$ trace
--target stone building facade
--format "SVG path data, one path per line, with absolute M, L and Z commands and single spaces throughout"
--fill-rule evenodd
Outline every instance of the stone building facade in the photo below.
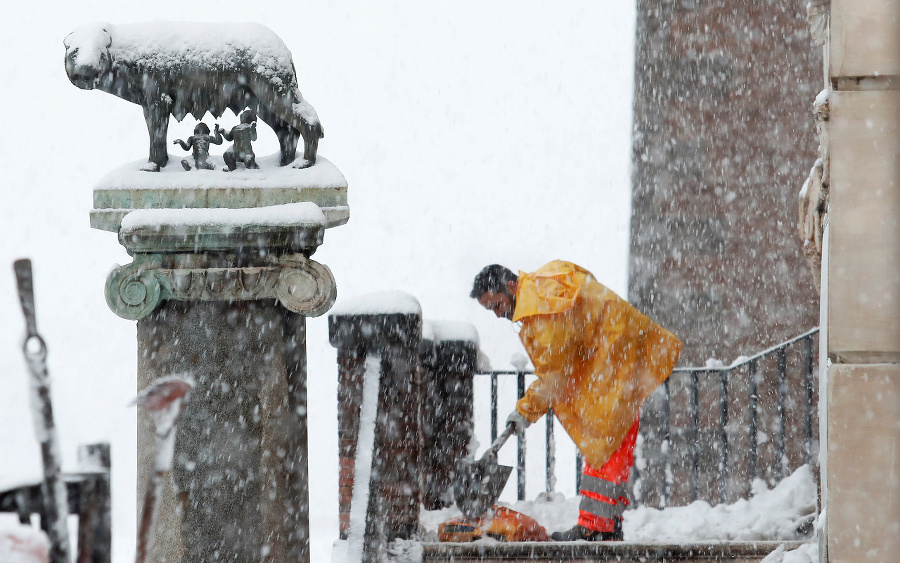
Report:
M 804 4 L 801 0 L 638 0 L 634 113 L 633 180 L 629 301 L 683 339 L 682 365 L 701 365 L 712 356 L 729 362 L 739 355 L 754 353 L 818 325 L 818 295 L 803 254 L 797 232 L 797 194 L 815 160 L 817 143 L 811 109 L 816 93 L 822 89 L 821 58 L 809 37 Z

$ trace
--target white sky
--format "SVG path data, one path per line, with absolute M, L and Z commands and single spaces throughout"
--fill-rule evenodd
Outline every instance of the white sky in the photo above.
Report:
M 135 323 L 117 318 L 105 305 L 102 286 L 111 267 L 131 261 L 112 233 L 89 229 L 92 184 L 121 163 L 145 157 L 149 141 L 140 108 L 108 94 L 78 90 L 66 80 L 62 39 L 78 25 L 97 20 L 125 23 L 149 19 L 151 5 L 170 20 L 198 16 L 224 21 L 258 20 L 280 35 L 294 55 L 301 91 L 317 110 L 327 132 L 319 151 L 340 168 L 349 181 L 350 223 L 328 231 L 315 259 L 328 265 L 337 279 L 340 299 L 371 291 L 402 290 L 417 296 L 426 317 L 475 323 L 494 367 L 507 367 L 510 355 L 520 349 L 515 333 L 467 297 L 473 275 L 485 264 L 494 262 L 529 271 L 556 257 L 576 261 L 617 292 L 625 292 L 629 211 L 634 12 L 632 2 L 563 1 L 552 3 L 520 0 L 436 2 L 177 2 L 133 3 L 102 0 L 45 5 L 34 2 L 7 7 L 0 25 L 0 101 L 4 107 L 0 219 L 0 485 L 38 471 L 39 457 L 27 408 L 26 373 L 19 349 L 23 327 L 10 264 L 19 256 L 34 260 L 39 328 L 48 342 L 56 412 L 67 466 L 74 462 L 76 444 L 104 440 L 113 442 L 115 561 L 132 558 L 134 519 L 134 411 L 125 406 L 136 393 Z M 324 561 L 337 532 L 336 367 L 324 317 L 308 323 L 313 561 Z M 278 150 L 274 135 L 263 124 L 255 152 L 263 156 Z M 169 128 L 169 139 L 188 136 L 194 125 L 190 118 Z M 537 458 L 528 493 L 537 493 L 544 480 Z M 218 121 L 229 127 L 238 121 L 230 114 Z

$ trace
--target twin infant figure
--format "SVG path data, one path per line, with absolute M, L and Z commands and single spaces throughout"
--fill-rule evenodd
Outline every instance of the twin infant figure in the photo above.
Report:
M 220 128 L 216 123 L 214 127 L 214 135 L 210 134 L 209 126 L 201 122 L 196 125 L 194 133 L 186 142 L 181 139 L 176 139 L 173 144 L 180 145 L 184 151 L 192 150 L 195 169 L 211 170 L 215 168 L 209 160 L 209 144 L 221 145 L 224 139 L 233 142 L 232 146 L 226 150 L 223 156 L 226 166 L 223 171 L 229 172 L 235 170 L 238 162 L 243 163 L 247 169 L 259 169 L 250 142 L 257 140 L 256 115 L 252 110 L 246 110 L 240 114 L 240 123 L 229 131 Z M 190 159 L 185 158 L 180 161 L 185 170 L 192 170 Z

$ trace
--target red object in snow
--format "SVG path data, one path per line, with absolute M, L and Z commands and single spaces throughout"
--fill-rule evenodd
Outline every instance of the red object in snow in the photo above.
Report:
M 134 401 L 133 403 L 150 411 L 159 411 L 164 409 L 177 399 L 184 397 L 192 388 L 191 383 L 180 379 L 170 379 L 165 381 L 161 381 L 145 390 Z
M 439 526 L 438 537 L 441 542 L 469 542 L 488 537 L 501 541 L 512 542 L 539 541 L 549 541 L 550 539 L 544 527 L 540 526 L 536 520 L 519 512 L 503 507 L 493 506 L 485 515 L 479 518 L 470 518 L 462 516 L 451 519 Z

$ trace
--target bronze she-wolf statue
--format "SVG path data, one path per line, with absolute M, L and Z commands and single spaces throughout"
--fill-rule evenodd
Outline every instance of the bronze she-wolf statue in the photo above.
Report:
M 301 96 L 290 51 L 275 33 L 259 24 L 161 22 L 115 25 L 101 22 L 82 26 L 65 38 L 67 75 L 72 83 L 82 89 L 98 89 L 142 106 L 150 138 L 149 164 L 145 169 L 158 171 L 168 160 L 166 137 L 170 113 L 179 121 L 189 113 L 199 120 L 208 111 L 217 118 L 228 108 L 236 114 L 249 107 L 264 122 L 271 126 L 280 141 L 281 166 L 294 163 L 299 137 L 304 139 L 304 158 L 293 165 L 299 169 L 315 164 L 319 139 L 325 134 L 314 108 Z

